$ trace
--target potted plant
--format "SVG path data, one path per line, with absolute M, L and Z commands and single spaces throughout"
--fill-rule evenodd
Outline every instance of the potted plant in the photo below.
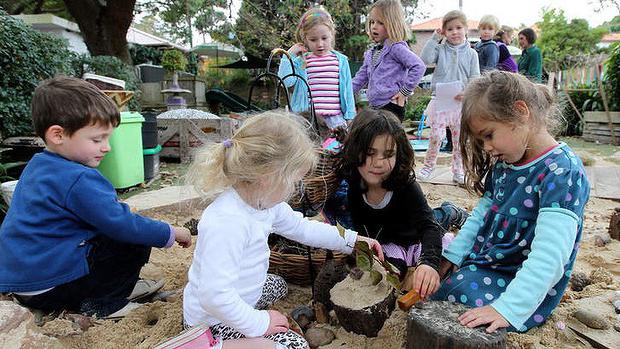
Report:
M 178 71 L 184 71 L 186 67 L 188 62 L 186 58 L 182 52 L 175 49 L 171 49 L 167 50 L 163 53 L 161 63 L 164 69 L 165 69 L 173 74 L 172 79 L 172 88 L 180 88 L 178 84 Z
M 187 59 L 181 51 L 175 49 L 171 49 L 164 52 L 162 56 L 162 61 L 161 61 L 163 68 L 172 73 L 172 85 L 167 89 L 160 91 L 165 94 L 168 93 L 172 94 L 166 100 L 166 104 L 169 109 L 185 108 L 187 104 L 185 100 L 181 95 L 183 93 L 191 94 L 191 91 L 180 87 L 178 81 L 178 72 L 185 70 L 187 63 Z

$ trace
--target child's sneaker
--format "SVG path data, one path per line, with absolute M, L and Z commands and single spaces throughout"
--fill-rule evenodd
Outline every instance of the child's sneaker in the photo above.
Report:
M 470 215 L 467 211 L 460 207 L 450 202 L 444 202 L 440 205 L 444 213 L 444 222 L 442 222 L 442 226 L 446 227 L 453 226 L 457 229 L 460 229 Z
M 433 169 L 425 166 L 419 172 L 417 176 L 417 177 L 420 181 L 424 182 L 429 180 L 433 171 Z
M 454 174 L 453 177 L 453 182 L 457 183 L 459 185 L 464 185 L 464 183 L 465 179 L 464 174 Z
M 123 318 L 127 315 L 133 310 L 143 305 L 140 303 L 128 302 L 124 307 L 113 313 L 105 317 L 103 317 L 103 319 L 108 320 L 119 320 Z
M 131 294 L 126 298 L 130 301 L 134 302 L 145 298 L 154 294 L 160 290 L 164 286 L 165 282 L 164 280 L 155 280 L 139 279 L 134 287 Z

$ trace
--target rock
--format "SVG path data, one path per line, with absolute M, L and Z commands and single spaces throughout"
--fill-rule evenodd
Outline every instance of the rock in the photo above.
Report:
M 315 313 L 310 307 L 306 306 L 299 306 L 291 311 L 291 316 L 297 323 L 301 328 L 304 332 L 308 328 L 311 323 L 315 318 Z
M 573 313 L 574 317 L 587 326 L 594 329 L 608 329 L 609 325 L 605 319 L 605 318 L 598 314 L 588 310 L 583 309 L 579 309 Z
M 611 240 L 609 235 L 607 234 L 603 235 L 596 235 L 594 238 L 594 242 L 595 246 L 600 247 L 602 247 L 609 243 Z
M 615 310 L 616 314 L 620 314 L 620 300 L 617 300 L 613 302 L 613 303 Z
M 571 289 L 574 291 L 579 292 L 583 290 L 587 285 L 591 284 L 591 282 L 589 278 L 585 273 L 581 272 L 574 272 L 571 276 L 570 281 Z
M 329 320 L 329 324 L 333 326 L 335 326 L 339 325 L 338 319 L 336 314 L 335 310 L 330 310 L 328 314 Z
M 55 338 L 44 335 L 39 327 L 35 325 L 33 316 L 28 309 L 22 307 L 15 303 L 8 301 L 0 301 L 0 348 L 50 348 L 54 349 L 62 347 L 61 343 Z
M 619 332 L 620 332 L 620 322 L 619 322 L 614 325 L 614 329 Z
M 317 348 L 321 346 L 326 345 L 332 342 L 335 338 L 334 332 L 328 329 L 324 328 L 317 327 L 309 328 L 306 333 L 305 337 L 309 344 L 310 348 Z

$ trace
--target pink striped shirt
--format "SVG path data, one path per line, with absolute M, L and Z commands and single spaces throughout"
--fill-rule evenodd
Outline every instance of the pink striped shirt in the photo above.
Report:
M 338 60 L 335 54 L 331 53 L 322 56 L 318 56 L 311 53 L 306 57 L 308 82 L 310 87 L 313 99 L 315 110 L 317 115 L 326 116 L 331 116 L 342 115 L 340 103 L 339 86 L 339 69 Z

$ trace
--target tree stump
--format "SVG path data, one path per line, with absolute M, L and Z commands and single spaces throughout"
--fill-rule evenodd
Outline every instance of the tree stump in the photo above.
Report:
M 612 239 L 620 240 L 620 207 L 616 207 L 618 208 L 615 208 L 614 212 L 611 217 L 609 226 L 608 230 L 609 234 Z
M 385 299 L 378 303 L 359 309 L 352 309 L 333 303 L 335 313 L 341 326 L 348 331 L 367 336 L 368 337 L 376 337 L 384 323 L 391 314 L 395 307 L 396 295 L 396 291 L 392 290 Z
M 486 325 L 471 329 L 461 325 L 458 321 L 457 317 L 470 308 L 460 303 L 453 303 L 446 301 L 434 301 L 416 304 L 409 312 L 407 323 L 406 349 L 471 349 L 475 348 L 484 349 L 506 348 L 505 337 L 507 331 L 503 329 L 490 334 L 485 331 Z

